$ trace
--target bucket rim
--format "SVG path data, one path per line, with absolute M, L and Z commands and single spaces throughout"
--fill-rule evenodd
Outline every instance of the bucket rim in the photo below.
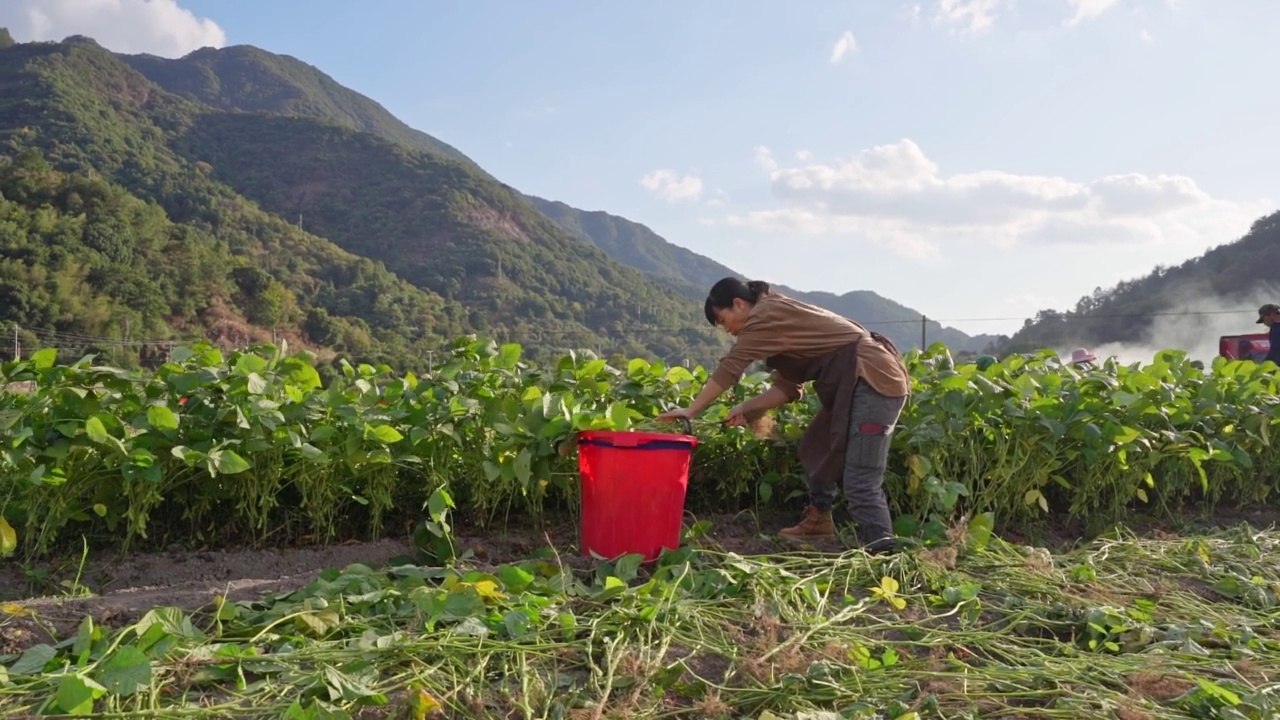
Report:
M 695 446 L 699 443 L 695 435 L 656 432 L 634 431 L 587 430 L 578 432 L 578 440 L 589 440 L 608 441 L 618 438 L 627 438 L 627 446 L 649 442 L 674 442 Z

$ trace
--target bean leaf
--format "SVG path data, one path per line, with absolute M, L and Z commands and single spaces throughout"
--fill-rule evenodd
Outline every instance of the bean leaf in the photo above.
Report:
M 146 688 L 151 684 L 151 662 L 142 651 L 131 645 L 125 645 L 117 650 L 100 668 L 99 680 L 109 693 L 126 697 Z
M 16 551 L 17 545 L 17 537 L 15 529 L 10 525 L 4 517 L 0 516 L 0 557 L 7 557 L 11 555 Z

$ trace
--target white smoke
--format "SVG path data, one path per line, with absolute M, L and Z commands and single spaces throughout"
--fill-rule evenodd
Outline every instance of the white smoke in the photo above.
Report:
M 1256 323 L 1258 307 L 1267 303 L 1280 303 L 1280 285 L 1274 284 L 1243 294 L 1233 294 L 1230 298 L 1185 290 L 1159 314 L 1153 315 L 1145 333 L 1129 342 L 1109 343 L 1090 348 L 1100 361 L 1113 357 L 1123 364 L 1138 362 L 1150 364 L 1158 352 L 1171 349 L 1185 351 L 1191 359 L 1210 363 L 1218 354 L 1220 336 L 1266 333 L 1267 327 Z M 1075 347 L 1055 348 L 1058 355 L 1067 361 Z

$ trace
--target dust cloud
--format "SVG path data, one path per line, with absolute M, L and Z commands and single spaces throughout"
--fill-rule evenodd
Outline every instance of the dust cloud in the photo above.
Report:
M 1101 361 L 1113 356 L 1123 364 L 1138 362 L 1150 364 L 1157 352 L 1169 349 L 1186 351 L 1191 359 L 1209 363 L 1217 356 L 1219 336 L 1266 333 L 1266 327 L 1256 323 L 1258 307 L 1267 303 L 1280 303 L 1280 285 L 1273 284 L 1247 293 L 1225 297 L 1184 291 L 1161 312 L 1168 313 L 1153 316 L 1144 336 L 1132 342 L 1103 344 L 1090 348 Z M 1054 348 L 1064 360 L 1069 358 L 1074 347 Z

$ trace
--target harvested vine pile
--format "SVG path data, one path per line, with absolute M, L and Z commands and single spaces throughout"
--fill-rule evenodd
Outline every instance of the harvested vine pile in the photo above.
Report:
M 1266 718 L 1280 710 L 1280 652 L 1275 619 L 1280 602 L 1280 533 L 1241 526 L 1212 535 L 1158 540 L 1118 535 L 1063 554 L 1004 542 L 977 523 L 951 531 L 951 543 L 886 557 L 808 552 L 745 556 L 699 539 L 646 567 L 634 556 L 574 571 L 548 547 L 521 562 L 492 567 L 466 560 L 448 568 L 394 562 L 382 569 L 358 565 L 327 571 L 307 587 L 254 602 L 215 602 L 195 614 L 160 606 L 132 625 L 109 633 L 88 619 L 60 645 L 41 644 L 0 660 L 0 716 L 98 711 L 106 717 L 685 717 L 1000 718 L 1161 717 Z M 9 604 L 0 623 L 32 622 L 21 604 Z

